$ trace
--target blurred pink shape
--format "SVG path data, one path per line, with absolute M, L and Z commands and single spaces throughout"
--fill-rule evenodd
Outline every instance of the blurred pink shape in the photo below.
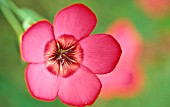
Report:
M 121 19 L 114 23 L 112 24 L 107 31 L 107 33 L 109 33 L 113 35 L 120 44 L 122 49 L 122 54 L 120 60 L 117 65 L 113 72 L 103 75 L 98 75 L 102 83 L 102 87 L 101 96 L 103 98 L 109 99 L 115 97 L 124 97 L 133 96 L 142 88 L 144 79 L 142 70 L 139 65 L 138 62 L 142 48 L 142 41 L 140 37 L 140 35 L 130 21 L 125 19 Z
M 146 15 L 147 14 L 154 17 L 162 17 L 167 15 L 168 13 L 169 11 L 170 13 L 170 0 L 135 0 L 136 4 L 140 6 L 145 13 L 146 11 Z

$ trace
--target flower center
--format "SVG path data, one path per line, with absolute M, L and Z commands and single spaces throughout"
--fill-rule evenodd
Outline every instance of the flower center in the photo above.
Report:
M 82 60 L 82 58 L 83 54 L 82 49 L 78 43 L 77 42 L 76 38 L 70 35 L 63 35 L 59 37 L 58 40 L 53 39 L 46 44 L 45 51 L 45 64 L 47 69 L 52 73 L 56 75 L 67 76 L 68 76 L 74 73 L 79 67 Z

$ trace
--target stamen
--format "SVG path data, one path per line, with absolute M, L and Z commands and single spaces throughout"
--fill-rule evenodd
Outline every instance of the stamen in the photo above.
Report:
M 66 59 L 61 59 L 61 65 L 63 65 L 65 60 Z
M 61 62 L 60 64 L 60 69 L 59 67 L 61 73 L 62 71 L 63 73 L 63 68 Z
M 76 63 L 76 61 L 66 56 L 66 60 L 67 58 L 68 60 L 73 62 Z
M 57 58 L 57 60 L 61 60 L 62 58 L 61 53 Z
M 60 46 L 58 42 L 57 41 L 57 46 L 59 52 L 60 50 Z

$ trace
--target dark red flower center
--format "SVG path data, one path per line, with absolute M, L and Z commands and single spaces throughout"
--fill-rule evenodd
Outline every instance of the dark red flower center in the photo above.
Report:
M 78 43 L 75 37 L 70 35 L 63 35 L 59 37 L 58 40 L 52 39 L 54 40 L 49 41 L 46 45 L 45 50 L 45 60 L 46 58 L 45 64 L 47 69 L 52 73 L 56 75 L 66 76 L 70 75 L 76 71 L 79 67 L 82 60 L 82 58 L 83 54 L 82 49 Z

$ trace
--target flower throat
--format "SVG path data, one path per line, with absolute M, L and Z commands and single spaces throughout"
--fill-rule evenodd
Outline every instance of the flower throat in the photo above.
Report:
M 80 66 L 80 64 L 82 60 L 83 52 L 82 54 L 82 49 L 78 43 L 77 42 L 76 38 L 70 35 L 63 35 L 59 37 L 58 40 L 53 39 L 49 41 L 46 45 L 45 50 L 45 64 L 47 69 L 52 73 L 56 75 L 67 76 L 68 76 L 74 73 Z

